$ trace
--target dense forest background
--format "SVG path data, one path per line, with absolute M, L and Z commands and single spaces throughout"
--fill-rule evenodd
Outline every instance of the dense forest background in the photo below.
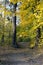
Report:
M 40 46 L 38 47 L 43 46 L 43 0 L 1 0 L 3 1 L 0 0 L 0 45 L 13 45 L 11 44 L 16 45 L 18 45 L 16 43 L 24 42 L 25 43 L 26 42 L 27 44 L 27 41 L 30 47 L 38 46 Z

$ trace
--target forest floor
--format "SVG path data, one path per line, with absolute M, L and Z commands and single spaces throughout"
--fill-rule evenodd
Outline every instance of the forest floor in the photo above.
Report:
M 0 65 L 43 65 L 43 48 L 35 48 L 31 49 L 27 48 L 19 48 L 7 47 L 1 47 L 0 45 Z

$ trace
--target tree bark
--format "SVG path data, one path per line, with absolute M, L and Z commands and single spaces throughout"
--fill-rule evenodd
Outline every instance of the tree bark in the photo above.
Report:
M 16 37 L 16 14 L 13 18 L 14 28 L 13 39 L 13 46 L 17 48 Z M 17 2 L 14 6 L 14 12 L 16 13 Z
M 37 45 L 41 42 L 39 42 L 41 35 L 41 28 L 39 28 L 41 27 L 37 28 L 37 32 L 36 41 L 36 45 Z

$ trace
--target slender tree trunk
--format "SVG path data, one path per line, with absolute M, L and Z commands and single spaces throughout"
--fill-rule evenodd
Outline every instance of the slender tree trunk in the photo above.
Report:
M 37 32 L 36 41 L 36 45 L 37 45 L 41 42 L 39 42 L 41 35 L 41 28 L 39 28 L 41 27 L 37 28 Z
M 1 41 L 4 45 L 4 23 L 3 25 L 3 32 L 1 40 Z
M 4 43 L 4 35 L 3 33 L 1 40 L 2 43 Z
M 16 17 L 17 16 L 13 17 L 14 28 L 13 37 L 13 45 L 16 46 Z
M 14 28 L 13 39 L 13 46 L 16 47 L 17 47 L 16 38 L 16 14 L 13 18 Z M 14 6 L 14 12 L 16 13 L 17 2 Z

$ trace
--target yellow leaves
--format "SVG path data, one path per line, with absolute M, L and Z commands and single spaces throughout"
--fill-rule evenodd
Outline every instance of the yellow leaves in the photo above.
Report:
M 23 37 L 28 36 L 27 32 L 23 31 L 20 33 L 21 38 L 23 35 Z
M 43 4 L 39 4 L 37 7 L 37 9 L 42 11 L 43 9 Z
M 34 21 L 34 17 L 36 17 L 32 14 L 28 16 L 28 14 L 26 18 L 26 15 L 22 15 L 21 18 L 21 25 L 25 26 L 26 24 L 26 26 L 33 22 Z
M 5 12 L 4 10 L 4 14 L 5 16 L 8 15 L 12 15 L 12 12 L 6 10 Z
M 4 8 L 3 7 L 0 3 L 0 8 Z
M 5 7 L 1 5 L 0 6 L 0 12 L 4 12 L 3 11 Z
M 25 21 L 21 22 L 20 25 L 24 27 L 25 26 L 29 23 Z
M 0 12 L 3 12 L 3 10 L 0 10 Z
M 18 0 L 18 2 L 29 2 L 31 0 Z
M 31 0 L 26 0 L 29 2 Z
M 32 32 L 38 28 L 39 26 L 43 26 L 43 22 L 41 22 L 36 25 L 38 26 L 33 26 L 31 30 L 28 32 Z
M 41 16 L 41 14 L 37 15 L 37 13 L 33 14 L 35 15 L 35 17 L 39 19 Z
M 3 16 L 10 15 L 12 15 L 12 12 L 7 10 L 4 6 L 0 5 L 0 13 L 3 13 Z
M 24 1 L 20 7 L 22 11 L 23 10 L 27 8 L 28 6 L 29 8 L 29 2 L 27 0 L 25 1 Z
M 17 3 L 17 0 L 8 0 L 14 4 Z
M 43 1 L 41 0 L 40 1 L 40 3 L 41 4 L 37 5 L 37 9 L 42 11 L 43 9 Z
M 29 47 L 31 48 L 35 47 L 35 40 L 32 40 L 30 43 Z

